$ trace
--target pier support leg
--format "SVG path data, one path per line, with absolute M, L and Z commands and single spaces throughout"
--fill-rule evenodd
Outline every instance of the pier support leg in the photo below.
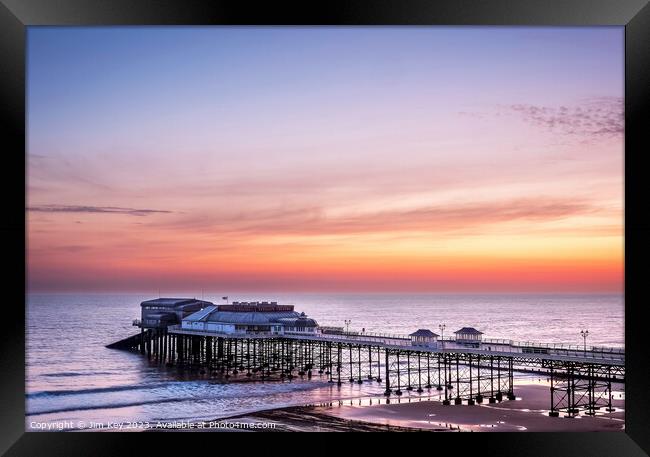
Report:
M 556 408 L 555 401 L 555 394 L 554 377 L 554 373 L 553 364 L 552 366 L 551 364 L 549 376 L 550 374 L 550 385 L 551 401 L 550 410 L 548 415 L 551 417 L 559 417 L 559 412 Z
M 352 360 L 352 344 L 350 343 L 349 342 L 348 347 L 350 354 L 350 358 L 349 362 L 350 366 L 350 382 L 354 382 L 354 366 Z
M 337 381 L 337 385 L 340 386 L 342 385 L 341 377 L 342 365 L 342 344 L 338 342 L 337 352 L 338 350 L 337 369 L 337 375 L 338 379 Z
M 406 390 L 411 391 L 413 388 L 411 384 L 411 362 L 410 351 L 406 351 L 407 359 L 407 385 Z
M 399 360 L 400 353 L 399 349 L 396 354 L 397 362 L 397 389 L 394 393 L 399 396 L 402 395 L 401 386 L 400 359 Z
M 490 397 L 488 401 L 490 404 L 494 404 L 496 402 L 496 398 L 494 396 L 494 356 L 490 356 Z
M 508 392 L 507 396 L 508 400 L 515 400 L 516 398 L 514 394 L 514 380 L 513 359 L 511 356 L 508 360 L 508 373 L 509 377 L 508 382 Z
M 418 362 L 418 387 L 417 391 L 418 393 L 422 393 L 423 391 L 421 381 L 421 353 L 418 352 L 417 356 Z
M 358 384 L 362 384 L 362 369 L 361 350 L 361 345 L 359 345 L 358 348 L 358 377 L 357 382 Z
M 481 357 L 479 354 L 477 357 L 477 389 L 476 402 L 480 404 L 482 403 L 484 398 L 482 394 L 481 387 Z
M 616 410 L 612 407 L 612 393 L 611 372 L 611 366 L 608 367 L 607 384 L 608 404 L 606 410 L 608 412 L 612 412 Z
M 382 382 L 381 373 L 381 354 L 380 352 L 381 350 L 379 346 L 377 348 L 377 376 L 376 380 L 379 384 L 380 383 Z
M 469 384 L 469 396 L 467 401 L 469 406 L 470 405 L 474 405 L 475 401 L 473 397 L 473 388 L 472 367 L 472 354 L 469 354 L 468 358 Z
M 456 396 L 454 402 L 457 405 L 462 404 L 462 400 L 460 396 L 460 381 L 459 366 L 460 364 L 458 355 L 457 354 L 455 359 L 456 365 Z
M 385 349 L 385 382 L 386 388 L 384 393 L 387 397 L 391 394 L 390 381 L 390 372 L 389 357 L 389 353 L 388 349 Z

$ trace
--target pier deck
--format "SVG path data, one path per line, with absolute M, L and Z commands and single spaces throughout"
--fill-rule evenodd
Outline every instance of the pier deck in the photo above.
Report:
M 316 335 L 282 335 L 282 338 L 300 341 L 329 342 L 351 344 L 374 345 L 389 349 L 416 350 L 420 352 L 439 353 L 451 353 L 460 352 L 469 354 L 519 357 L 523 355 L 531 359 L 579 362 L 597 362 L 607 365 L 625 366 L 625 351 L 621 348 L 599 347 L 590 347 L 583 349 L 574 345 L 533 343 L 529 342 L 516 342 L 509 340 L 484 340 L 479 348 L 464 347 L 456 345 L 454 340 L 441 340 L 437 347 L 413 346 L 410 339 L 406 336 L 396 335 L 386 335 L 369 333 L 361 334 L 354 333 L 340 334 L 329 334 L 325 333 Z M 230 334 L 183 329 L 180 325 L 169 326 L 168 332 L 175 334 L 243 339 L 266 339 L 279 337 L 266 334 L 257 335 L 251 334 Z

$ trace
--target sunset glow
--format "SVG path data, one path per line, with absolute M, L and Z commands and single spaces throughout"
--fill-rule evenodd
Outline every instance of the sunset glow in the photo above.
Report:
M 27 191 L 28 283 L 32 291 L 231 291 L 594 292 L 623 291 L 623 29 L 615 27 L 582 28 L 216 28 L 30 28 L 28 38 L 28 186 Z

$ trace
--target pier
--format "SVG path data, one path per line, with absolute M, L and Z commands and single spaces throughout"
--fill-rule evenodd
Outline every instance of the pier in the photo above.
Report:
M 177 319 L 176 323 L 168 316 L 163 318 L 164 326 L 149 319 L 149 328 L 142 320 L 133 322 L 142 330 L 139 334 L 108 346 L 115 348 L 138 351 L 156 363 L 196 370 L 201 374 L 225 380 L 291 381 L 295 379 L 320 379 L 340 386 L 344 383 L 376 383 L 382 386 L 386 396 L 400 396 L 406 391 L 422 392 L 433 390 L 439 391 L 443 405 L 493 403 L 514 399 L 514 372 L 521 371 L 538 373 L 550 379 L 549 415 L 571 417 L 583 414 L 593 415 L 599 410 L 612 411 L 612 383 L 625 383 L 625 355 L 623 349 L 615 348 L 545 344 L 476 338 L 469 341 L 458 335 L 453 339 L 440 339 L 430 331 L 418 331 L 411 335 L 396 335 L 345 331 L 339 328 L 318 327 L 314 321 L 288 307 L 265 302 L 252 309 L 250 304 L 209 306 Z M 276 316 L 282 315 L 265 326 L 262 317 Z M 210 316 L 219 321 L 210 327 Z M 226 318 L 238 323 L 229 327 Z M 285 327 L 275 326 L 278 321 Z

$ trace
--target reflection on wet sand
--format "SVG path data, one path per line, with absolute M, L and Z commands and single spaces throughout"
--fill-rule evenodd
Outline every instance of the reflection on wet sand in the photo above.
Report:
M 305 406 L 270 410 L 239 417 L 236 420 L 271 420 L 278 424 L 278 430 L 310 430 L 315 431 L 338 430 L 380 430 L 403 431 L 414 430 L 488 432 L 511 431 L 619 431 L 624 429 L 624 393 L 618 389 L 614 397 L 614 412 L 599 410 L 592 416 L 580 413 L 575 417 L 549 417 L 549 385 L 542 379 L 515 386 L 516 401 L 507 400 L 493 404 L 467 405 L 442 405 L 439 393 L 392 398 L 365 397 L 341 400 Z

